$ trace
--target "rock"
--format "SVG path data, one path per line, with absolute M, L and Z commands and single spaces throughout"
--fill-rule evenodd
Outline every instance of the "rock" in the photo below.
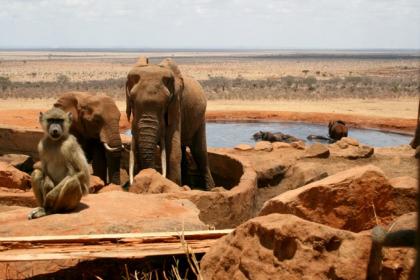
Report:
M 282 213 L 293 214 L 305 219 L 338 228 L 358 232 L 372 228 L 376 225 L 376 221 L 373 208 L 375 206 L 377 218 L 381 224 L 387 224 L 395 218 L 405 213 L 411 212 L 416 210 L 416 188 L 412 188 L 402 189 L 393 187 L 382 171 L 378 168 L 372 165 L 353 168 L 340 172 L 321 180 L 291 191 L 286 192 L 266 202 L 261 210 L 260 215 L 265 215 L 273 213 Z
M 350 159 L 367 158 L 373 155 L 374 151 L 374 148 L 369 146 L 363 145 L 356 146 L 350 145 L 346 142 L 340 140 L 340 141 L 337 142 L 333 144 L 329 145 L 331 155 L 333 156 L 342 157 Z
M 410 277 L 411 273 L 414 273 L 413 269 L 415 261 L 416 253 L 415 248 L 383 248 L 382 279 L 415 279 Z M 413 213 L 408 213 L 396 218 L 393 222 L 391 222 L 388 228 L 389 231 L 392 232 L 409 229 L 416 229 L 417 217 L 416 212 L 411 212 Z
M 204 256 L 200 265 L 203 279 L 315 279 L 361 279 L 366 279 L 366 273 L 371 241 L 369 236 L 336 229 L 304 220 L 292 215 L 285 215 L 273 214 L 268 216 L 258 217 L 250 220 L 239 226 L 231 233 L 217 241 Z
M 35 197 L 32 191 L 24 191 L 16 189 L 12 189 L 0 188 L 0 205 L 3 206 L 13 206 L 32 207 L 36 207 L 37 205 Z
M 124 191 L 124 190 L 120 185 L 112 184 L 113 183 L 109 184 L 100 189 L 98 192 L 99 193 L 113 192 L 120 191 Z
M 348 144 L 349 145 L 355 146 L 359 146 L 359 141 L 356 139 L 349 137 L 344 137 L 342 138 L 341 138 L 339 142 L 343 142 Z
M 289 166 L 287 162 L 276 160 L 268 160 L 260 164 L 253 166 L 257 174 L 258 182 L 258 187 L 265 187 L 269 185 L 275 185 L 279 183 L 283 177 Z
M 301 149 L 301 150 L 305 149 L 305 143 L 302 141 L 294 141 L 296 142 L 292 142 L 291 145 L 293 147 L 297 149 Z
M 11 165 L 8 164 L 3 162 L 0 162 L 0 187 L 16 189 L 23 189 L 21 190 L 30 189 L 31 187 L 31 178 L 28 174 L 21 171 Z
M 253 147 L 251 145 L 245 144 L 239 144 L 235 146 L 234 149 L 241 151 L 246 151 L 253 150 Z
M 6 154 L 1 156 L 0 157 L 0 162 L 3 162 L 9 164 L 23 172 L 30 173 L 33 171 L 33 166 L 34 162 L 33 158 L 27 155 L 19 154 Z
M 348 143 L 347 143 L 343 141 L 337 141 L 336 143 L 335 141 L 335 146 L 336 144 L 339 148 L 344 149 L 345 149 L 349 146 Z
M 268 141 L 260 141 L 255 144 L 255 148 L 253 148 L 257 151 L 262 151 L 271 152 L 273 149 L 272 143 Z
M 288 148 L 292 148 L 292 145 L 288 143 L 282 142 L 273 142 L 272 145 L 273 149 L 276 149 L 274 150 L 279 149 Z
M 166 199 L 162 197 L 154 196 L 145 196 L 124 192 L 113 192 L 109 193 L 91 194 L 83 197 L 80 205 L 75 211 L 70 213 L 49 215 L 38 219 L 28 220 L 27 215 L 31 209 L 20 209 L 0 213 L 0 236 L 62 235 L 77 234 L 131 233 L 138 232 L 181 231 L 182 229 L 189 230 L 202 230 L 207 228 L 199 218 L 199 211 L 193 203 L 185 199 L 175 200 Z
M 320 166 L 314 163 L 302 162 L 298 162 L 298 163 L 290 167 L 286 172 L 282 181 L 288 189 L 294 189 L 305 185 L 322 179 L 328 176 L 328 173 L 321 169 Z
M 90 174 L 90 178 L 89 191 L 91 193 L 96 193 L 100 191 L 105 185 L 102 179 L 97 176 L 91 175 Z
M 168 193 L 184 191 L 186 190 L 175 183 L 168 179 L 164 177 L 154 169 L 150 168 L 140 171 L 134 178 L 133 182 L 129 189 L 129 192 L 141 194 L 140 193 Z
M 415 158 L 419 159 L 420 157 L 420 146 L 418 146 L 415 151 L 415 155 L 414 153 Z
M 416 189 L 418 185 L 418 181 L 416 179 L 409 176 L 401 176 L 403 177 L 398 177 L 390 179 L 389 181 L 391 185 L 395 188 L 404 189 Z
M 310 158 L 328 158 L 330 154 L 329 148 L 324 145 L 319 143 L 314 143 L 316 144 L 311 145 L 306 151 L 305 157 Z

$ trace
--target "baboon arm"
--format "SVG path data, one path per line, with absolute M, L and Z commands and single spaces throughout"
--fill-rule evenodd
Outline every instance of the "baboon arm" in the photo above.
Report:
M 68 152 L 68 160 L 67 165 L 69 171 L 69 175 L 76 175 L 82 186 L 85 185 L 87 186 L 89 183 L 89 179 L 88 164 L 83 152 L 79 146 L 76 146 Z

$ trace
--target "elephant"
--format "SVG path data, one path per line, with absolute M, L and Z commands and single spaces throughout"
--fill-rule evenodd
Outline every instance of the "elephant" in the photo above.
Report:
M 330 138 L 322 135 L 317 135 L 311 134 L 307 136 L 307 139 L 310 140 L 316 140 L 329 142 L 333 142 L 334 141 Z
M 340 120 L 333 120 L 329 122 L 328 128 L 329 136 L 333 141 L 337 141 L 341 139 L 343 137 L 347 137 L 348 135 L 348 129 L 345 122 Z
M 289 143 L 298 141 L 302 141 L 301 140 L 293 136 L 286 134 L 284 134 L 280 132 L 274 133 L 267 131 L 260 131 L 254 134 L 253 135 L 253 139 L 256 141 L 261 140 L 273 142 L 284 142 Z
M 119 122 L 121 113 L 112 98 L 104 95 L 94 95 L 83 92 L 69 92 L 61 95 L 53 106 L 59 108 L 67 112 L 71 112 L 73 117 L 73 121 L 69 132 L 76 137 L 84 152 L 89 162 L 92 163 L 93 174 L 99 177 L 106 183 L 120 184 L 120 165 L 122 146 L 121 137 L 119 131 Z
M 128 121 L 132 117 L 132 139 L 130 157 L 130 185 L 133 180 L 133 175 L 146 168 L 156 168 L 155 161 L 155 155 L 159 144 L 162 175 L 179 185 L 187 184 L 193 187 L 200 187 L 208 190 L 214 188 L 214 182 L 210 171 L 207 151 L 205 123 L 205 114 L 207 102 L 205 94 L 200 84 L 194 79 L 182 74 L 177 65 L 172 59 L 166 58 L 159 64 L 150 64 L 147 58 L 141 57 L 127 75 L 126 88 L 126 112 Z M 198 171 L 193 180 L 188 174 L 187 147 L 190 149 L 192 157 L 196 163 Z
M 419 98 L 418 109 L 417 124 L 414 137 L 412 141 L 410 142 L 410 146 L 414 149 L 418 148 L 420 145 L 420 100 Z

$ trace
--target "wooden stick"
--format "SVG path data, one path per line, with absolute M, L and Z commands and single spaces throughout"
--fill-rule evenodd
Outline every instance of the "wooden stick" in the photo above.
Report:
M 178 255 L 185 254 L 185 250 L 184 246 L 181 242 L 181 233 L 175 232 L 161 232 L 157 233 L 138 233 L 116 234 L 82 235 L 54 236 L 0 237 L 0 262 L 23 261 L 75 259 L 114 258 L 120 259 L 135 258 L 141 258 L 153 256 Z M 231 232 L 233 230 L 216 230 L 214 231 L 189 231 L 183 233 L 189 247 L 196 253 L 204 253 L 221 237 Z

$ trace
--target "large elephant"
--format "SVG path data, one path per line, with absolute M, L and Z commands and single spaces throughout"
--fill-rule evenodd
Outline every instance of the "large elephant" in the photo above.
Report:
M 330 121 L 328 127 L 329 136 L 333 141 L 337 141 L 341 139 L 343 137 L 347 137 L 348 135 L 348 129 L 345 122 L 340 120 L 333 120 L 335 121 Z
M 112 98 L 104 95 L 93 95 L 81 92 L 71 92 L 61 95 L 54 105 L 54 106 L 62 109 L 67 112 L 72 112 L 73 120 L 70 131 L 77 139 L 86 155 L 87 159 L 92 162 L 93 174 L 100 177 L 106 183 L 120 184 L 120 165 L 122 144 L 119 129 L 120 112 Z
M 205 124 L 206 97 L 200 84 L 192 78 L 182 75 L 177 65 L 170 59 L 166 59 L 157 65 L 149 63 L 147 58 L 140 58 L 137 63 L 128 74 L 126 85 L 126 112 L 128 120 L 133 116 L 132 125 L 132 151 L 133 161 L 130 159 L 130 181 L 132 182 L 134 174 L 145 168 L 156 168 L 155 161 L 155 154 L 159 144 L 161 157 L 162 174 L 175 183 L 210 189 L 215 185 L 209 167 L 207 151 Z M 192 156 L 197 166 L 198 172 L 194 178 L 188 175 L 186 152 L 188 146 Z
M 414 137 L 410 144 L 413 149 L 416 149 L 419 145 L 420 147 L 420 100 L 419 98 L 418 109 L 417 124 Z

